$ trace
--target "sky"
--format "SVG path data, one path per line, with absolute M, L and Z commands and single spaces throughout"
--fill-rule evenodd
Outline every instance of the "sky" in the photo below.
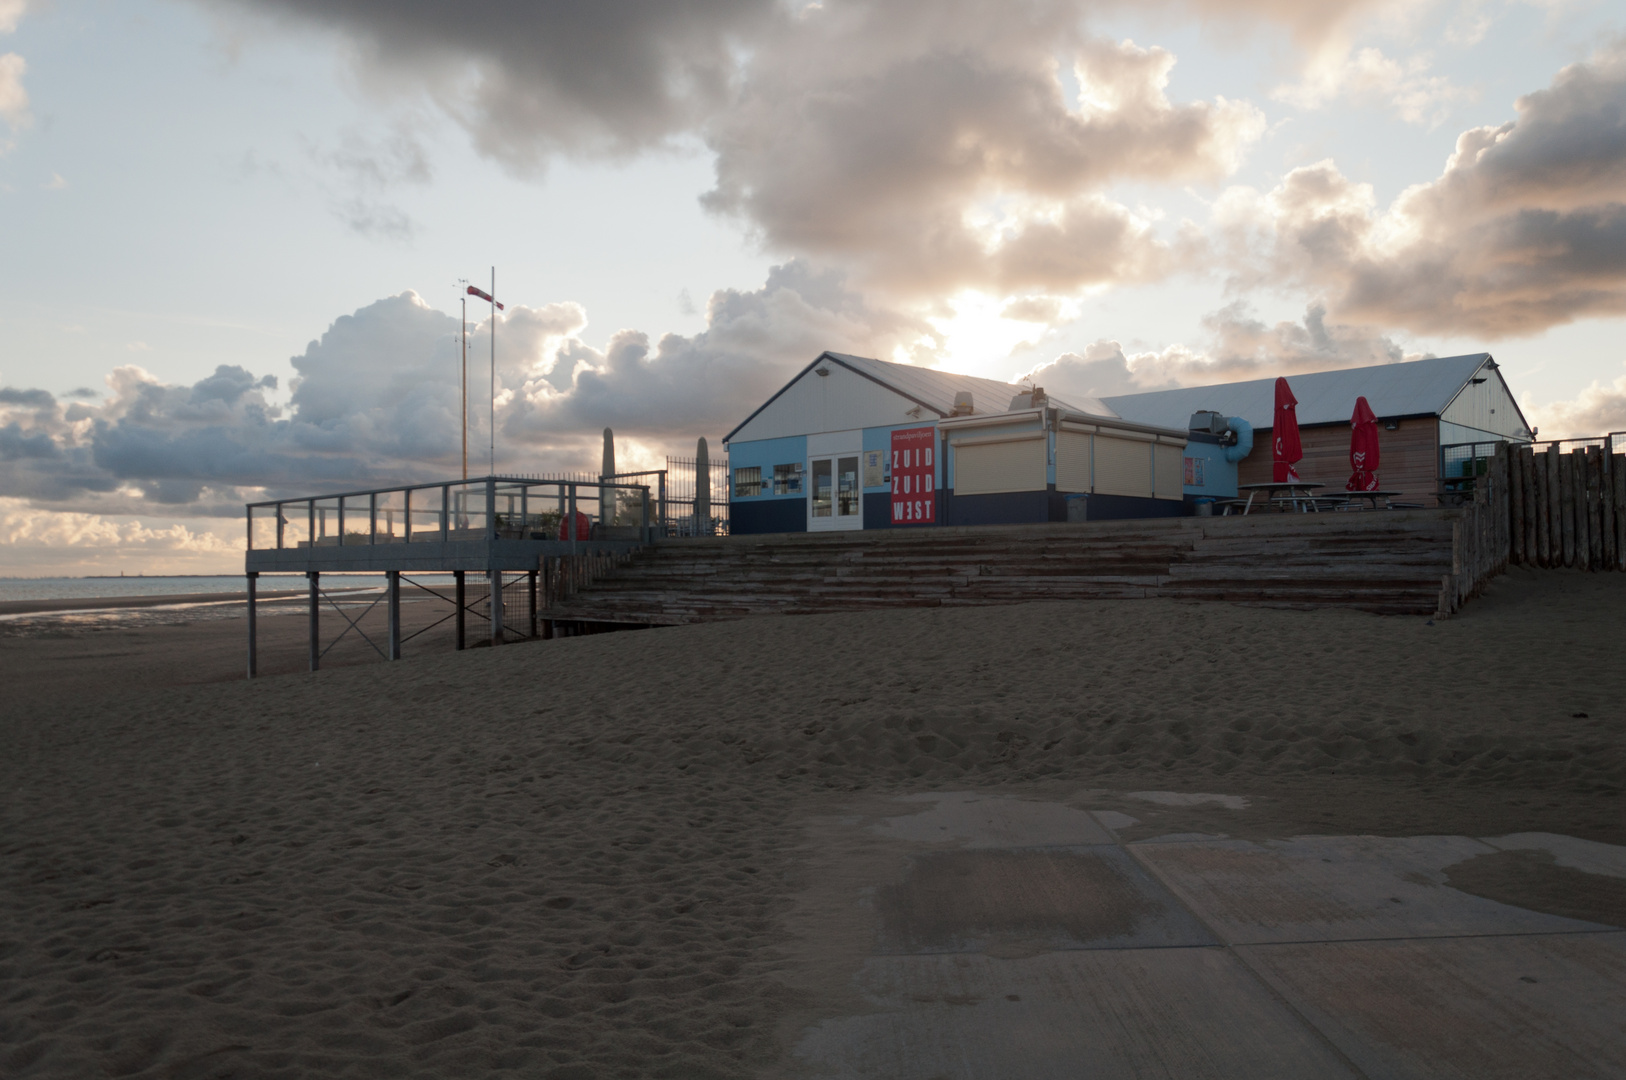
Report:
M 1542 438 L 1626 430 L 1626 17 L 1617 5 L 1582 1 L 1006 0 L 623 0 L 594 5 L 496 0 L 474 7 L 421 0 L 0 0 L 0 575 L 231 572 L 240 568 L 245 501 L 459 476 L 459 295 L 496 277 L 495 375 L 489 306 L 469 303 L 472 473 L 484 473 L 489 386 L 496 382 L 495 460 L 499 471 L 596 470 L 602 428 L 614 428 L 621 467 L 647 467 L 725 434 L 819 351 L 829 349 L 1097 395 L 1489 350 Z

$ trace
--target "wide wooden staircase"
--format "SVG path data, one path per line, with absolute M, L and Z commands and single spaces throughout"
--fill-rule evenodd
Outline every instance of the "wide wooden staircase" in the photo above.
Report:
M 541 617 L 584 629 L 590 624 L 665 625 L 770 614 L 795 614 L 908 606 L 964 606 L 1059 600 L 1165 597 L 1293 607 L 1346 606 L 1384 614 L 1433 614 L 1439 608 L 1443 577 L 1452 571 L 1453 512 L 1432 510 L 971 527 L 822 534 L 782 534 L 668 541 L 644 550 L 546 607 Z

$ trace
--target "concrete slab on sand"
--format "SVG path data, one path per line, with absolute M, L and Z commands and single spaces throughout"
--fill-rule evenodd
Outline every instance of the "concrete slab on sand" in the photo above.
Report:
M 964 849 L 1111 844 L 1115 839 L 1086 811 L 1052 803 L 982 795 L 974 792 L 933 793 L 901 797 L 895 801 L 901 807 L 924 804 L 931 807 L 888 818 L 871 828 L 876 835 L 889 839 L 929 844 L 952 843 Z
M 1465 1080 L 1576 1080 L 1626 1077 L 1626 932 L 1250 946 L 1235 950 L 1369 1077 L 1461 1078 Z
M 1053 953 L 1024 959 L 1001 959 L 975 955 L 889 957 L 867 961 L 857 981 L 876 1009 L 873 1013 L 828 1020 L 808 1031 L 795 1052 L 819 1077 L 905 1080 L 1065 1080 L 1143 1077 L 1334 1078 L 1356 1076 L 1327 1044 L 1297 1019 L 1228 951 L 1214 947 Z
M 1089 813 L 1069 805 L 962 793 L 914 796 L 889 804 L 918 810 L 894 817 L 885 805 L 825 819 L 806 909 L 821 1002 L 798 1030 L 793 1076 L 946 1080 L 1154 1077 L 1570 1078 L 1626 1076 L 1626 933 L 1618 928 L 1626 850 L 1542 833 L 1479 840 L 1463 837 L 1300 837 L 1256 842 L 1176 833 L 1122 845 L 1110 835 L 1115 822 L 1134 819 L 1089 792 Z
M 1422 837 L 1302 837 L 1258 843 L 1234 840 L 1129 845 L 1135 856 L 1172 887 L 1227 943 L 1236 944 L 1495 934 L 1548 933 L 1606 929 L 1599 924 L 1517 908 L 1447 887 L 1445 868 L 1497 850 L 1467 837 L 1426 836 Z
M 1058 848 L 984 849 L 923 852 L 912 856 L 901 882 L 878 889 L 873 903 L 880 918 L 877 953 L 979 952 L 999 956 L 1018 956 L 1056 950 L 1214 945 L 1218 942 L 1165 887 L 1147 874 L 1122 848 L 1111 845 Z

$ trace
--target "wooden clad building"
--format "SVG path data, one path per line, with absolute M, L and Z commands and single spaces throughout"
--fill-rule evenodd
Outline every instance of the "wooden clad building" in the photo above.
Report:
M 1323 482 L 1329 490 L 1342 490 L 1349 476 L 1350 419 L 1358 396 L 1365 396 L 1378 418 L 1380 454 L 1379 477 L 1383 489 L 1399 492 L 1398 501 L 1436 507 L 1451 448 L 1500 442 L 1529 442 L 1535 437 L 1489 353 L 1459 356 L 1287 376 L 1296 399 L 1304 455 L 1296 470 L 1304 480 Z M 1274 378 L 1110 397 L 1102 401 L 1126 420 L 1177 427 L 1198 411 L 1210 410 L 1249 421 L 1256 431 L 1254 451 L 1239 463 L 1239 484 L 1269 480 L 1272 474 L 1271 429 L 1274 423 Z M 1470 460 L 1484 455 L 1467 449 L 1461 454 Z

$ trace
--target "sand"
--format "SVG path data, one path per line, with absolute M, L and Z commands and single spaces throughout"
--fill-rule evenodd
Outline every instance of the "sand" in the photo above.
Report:
M 771 618 L 452 652 L 428 641 L 401 664 L 368 663 L 364 646 L 332 671 L 241 681 L 241 625 L 225 618 L 190 625 L 0 638 L 0 671 L 8 688 L 0 732 L 0 1075 L 34 1076 L 750 1076 L 797 1072 L 788 1048 L 841 974 L 818 975 L 816 923 L 786 921 L 820 880 L 811 852 L 822 820 L 922 791 L 973 791 L 1119 808 L 1125 839 L 1189 832 L 1250 836 L 1552 833 L 1625 844 L 1626 576 L 1512 573 L 1452 621 L 1138 601 Z M 1455 870 L 1465 886 L 1532 905 L 1553 902 L 1540 855 L 1518 854 Z M 283 669 L 297 669 L 302 620 L 264 620 Z M 1224 798 L 1130 798 L 1163 791 Z

